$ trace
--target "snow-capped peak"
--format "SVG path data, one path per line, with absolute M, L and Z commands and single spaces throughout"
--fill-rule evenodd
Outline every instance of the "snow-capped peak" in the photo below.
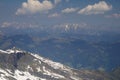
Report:
M 12 53 L 22 53 L 24 51 L 18 50 L 9 49 L 5 51 L 9 53 L 9 54 Z
M 0 50 L 0 52 L 7 54 L 17 53 L 21 53 L 25 52 L 19 49 L 13 48 L 11 49 L 7 49 L 6 51 L 2 50 Z
M 0 74 L 1 79 L 5 80 L 4 76 L 5 77 L 9 77 L 9 76 L 16 80 L 16 79 L 18 80 L 23 79 L 28 80 L 26 79 L 31 80 L 79 80 L 77 76 L 78 75 L 73 74 L 73 70 L 70 68 L 62 64 L 57 62 L 53 62 L 53 61 L 40 56 L 37 54 L 26 52 L 18 49 L 12 48 L 14 49 L 9 49 L 5 51 L 4 50 L 0 50 L 0 53 L 2 53 L 2 55 L 0 55 L 0 58 L 4 58 L 4 62 L 3 64 L 3 60 L 0 59 L 0 64 L 1 62 L 4 67 L 4 68 L 8 68 L 6 69 L 10 71 L 2 70 L 1 66 L 0 68 L 0 73 L 3 72 L 1 73 L 6 74 L 8 75 L 3 75 L 1 76 Z M 5 65 L 8 64 L 9 66 Z M 15 55 L 12 54 L 14 53 Z M 5 55 L 8 54 L 10 55 Z M 13 72 L 11 71 L 14 70 Z M 27 76 L 32 76 L 30 77 Z M 5 54 L 3 53 L 7 53 Z M 73 79 L 74 78 L 76 79 Z
M 28 52 L 13 48 L 14 49 L 9 49 L 5 51 L 4 50 L 0 50 L 0 80 L 105 80 L 103 79 L 110 80 L 120 80 L 118 79 L 111 79 L 111 77 L 104 75 L 104 73 L 102 73 L 102 74 L 94 71 L 82 70 L 81 71 L 73 69 L 60 63 L 56 62 L 53 61 L 40 56 L 37 54 L 30 53 Z M 4 54 L 5 53 L 7 54 Z

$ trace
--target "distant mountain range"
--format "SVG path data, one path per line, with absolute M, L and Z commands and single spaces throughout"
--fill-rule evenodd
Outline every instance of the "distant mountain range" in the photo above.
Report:
M 0 27 L 0 48 L 2 49 L 6 49 L 14 47 L 14 46 L 31 52 L 39 53 L 43 56 L 52 60 L 59 62 L 77 69 L 85 68 L 90 69 L 97 69 L 101 68 L 105 70 L 110 71 L 117 67 L 119 67 L 120 65 L 119 61 L 120 61 L 120 37 L 119 28 L 118 31 L 112 30 L 110 29 L 112 28 L 107 29 L 103 29 L 105 25 L 98 27 L 99 26 L 94 26 L 83 23 L 76 24 L 70 23 L 66 23 L 64 24 L 50 25 L 48 26 L 44 25 L 40 25 L 40 26 L 29 24 L 31 25 L 20 25 L 18 24 L 15 26 Z
M 119 27 L 115 28 L 110 27 L 112 26 L 107 27 L 106 25 L 99 25 L 101 26 L 92 25 L 85 23 L 70 23 L 58 24 L 48 25 L 34 24 L 30 23 L 32 24 L 27 24 L 23 23 L 25 24 L 18 24 L 6 26 L 0 26 L 0 32 L 2 32 L 8 35 L 12 34 L 13 35 L 15 34 L 28 33 L 32 35 L 36 33 L 53 34 L 51 35 L 63 33 L 76 34 L 92 35 L 96 35 L 99 36 L 106 33 L 112 33 L 116 34 L 114 33 L 120 34 L 119 29 L 120 31 Z
M 120 70 L 119 68 L 114 70 L 113 72 L 109 73 L 102 71 L 102 69 L 98 71 L 96 70 L 87 70 L 83 69 L 79 70 L 71 68 L 60 63 L 51 61 L 52 60 L 47 59 L 42 57 L 37 54 L 32 53 L 20 50 L 21 49 L 12 48 L 14 49 L 9 49 L 5 51 L 4 50 L 0 50 L 0 80 L 118 80 L 120 79 L 119 72 L 120 74 Z
M 33 36 L 29 34 L 18 34 L 20 35 L 5 36 L 7 35 L 0 36 L 0 48 L 2 49 L 6 49 L 14 47 L 14 46 L 22 49 L 25 50 L 32 52 L 39 53 L 43 56 L 47 58 L 51 59 L 55 61 L 60 62 L 66 65 L 70 66 L 74 68 L 80 69 L 82 68 L 93 69 L 97 69 L 102 68 L 105 70 L 111 71 L 113 69 L 120 66 L 119 62 L 120 60 L 119 55 L 120 57 L 119 51 L 120 53 L 120 42 L 118 36 L 104 36 L 100 37 L 94 36 L 87 36 L 82 35 L 74 36 L 70 36 L 66 34 L 63 35 L 65 36 L 53 36 L 49 35 L 45 36 L 41 36 L 41 34 L 36 36 Z

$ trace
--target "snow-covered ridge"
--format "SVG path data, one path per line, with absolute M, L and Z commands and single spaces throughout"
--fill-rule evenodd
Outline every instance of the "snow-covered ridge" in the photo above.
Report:
M 26 71 L 15 70 L 15 72 L 13 73 L 10 70 L 6 69 L 6 70 L 0 69 L 0 72 L 1 72 L 1 77 L 0 77 L 0 80 L 10 80 L 6 78 L 6 76 L 12 77 L 13 78 L 17 80 L 28 80 L 29 78 L 30 80 L 47 80 L 30 74 L 30 73 Z M 20 75 L 23 74 L 23 75 Z M 23 76 L 24 75 L 24 76 Z
M 40 55 L 24 51 L 16 49 L 9 49 L 5 51 L 4 50 L 0 50 L 0 80 L 104 80 L 104 79 L 108 80 L 120 80 L 120 79 L 115 79 L 117 78 L 113 76 L 113 79 L 111 77 L 111 75 L 105 73 L 105 76 L 103 72 L 102 73 L 97 71 L 98 72 L 86 70 L 81 70 L 81 71 L 73 69 L 60 63 L 56 62 L 53 61 L 40 56 Z M 17 67 L 16 65 L 17 63 Z M 10 60 L 12 61 L 9 61 Z
M 53 61 L 46 58 L 44 58 L 37 54 L 31 53 L 28 52 L 28 54 L 32 55 L 33 56 L 43 62 L 48 64 L 50 66 L 54 68 L 55 69 L 60 69 L 66 71 L 71 72 L 71 68 L 62 64 L 57 62 L 53 62 Z M 9 49 L 5 51 L 4 50 L 0 50 L 1 53 L 10 54 L 24 53 L 25 51 L 20 50 L 16 49 Z
M 53 62 L 53 61 L 42 57 L 37 54 L 32 54 L 31 52 L 31 56 L 32 55 L 38 59 L 44 62 L 44 63 L 48 63 L 47 64 L 55 69 L 60 69 L 68 72 L 72 72 L 70 67 L 69 67 L 57 62 Z
M 53 61 L 46 58 L 44 58 L 37 54 L 32 53 L 28 53 L 31 55 L 43 62 L 48 64 L 50 66 L 54 68 L 55 69 L 64 69 L 62 70 L 69 68 L 67 67 L 62 64 L 57 62 L 53 62 Z M 16 49 L 9 49 L 5 51 L 4 50 L 0 50 L 1 53 L 9 54 L 13 54 L 14 53 L 15 54 L 20 53 L 24 53 L 24 51 Z
M 44 58 L 37 54 L 32 53 L 28 53 L 31 55 L 43 62 L 48 64 L 50 66 L 54 68 L 55 69 L 61 69 L 67 71 L 71 71 L 68 69 L 72 69 L 62 64 L 57 62 L 53 62 L 53 61 L 46 58 Z M 15 54 L 20 53 L 24 53 L 24 51 L 16 49 L 9 49 L 5 51 L 4 50 L 0 50 L 1 53 L 9 54 L 13 54 L 14 53 Z
M 14 49 L 9 49 L 5 51 L 4 50 L 0 50 L 1 53 L 9 54 L 16 53 L 23 53 L 25 51 Z
M 8 52 L 3 50 L 0 50 L 1 53 L 5 53 L 8 54 Z
M 29 80 L 48 80 L 50 79 L 45 79 L 41 77 L 34 75 L 33 76 L 31 72 L 34 72 L 34 70 L 38 70 L 34 73 L 41 73 L 45 76 L 47 76 L 55 79 L 56 80 L 56 79 L 60 80 L 63 79 L 67 79 L 65 75 L 63 75 L 65 74 L 70 77 L 71 79 L 76 80 L 78 79 L 73 79 L 72 76 L 75 78 L 77 77 L 74 75 L 73 76 L 73 72 L 71 68 L 66 66 L 62 64 L 57 62 L 53 62 L 53 61 L 46 58 L 40 56 L 40 55 L 28 52 L 23 51 L 21 50 L 13 49 L 9 49 L 5 51 L 4 50 L 0 50 L 0 53 L 10 54 L 9 55 L 14 53 L 15 54 L 22 53 L 20 54 L 25 53 L 26 53 L 28 54 L 24 55 L 25 56 L 29 55 L 29 56 L 28 60 L 30 58 L 30 54 L 32 59 L 33 57 L 33 63 L 31 60 L 31 63 L 35 65 L 37 64 L 37 66 L 36 67 L 32 65 L 27 63 L 28 62 L 24 63 L 29 65 L 26 67 L 25 68 L 25 72 L 23 69 L 23 71 L 18 68 L 15 69 L 14 72 L 12 72 L 8 69 L 9 70 L 0 69 L 0 72 L 2 72 L 2 76 L 0 73 L 0 78 L 1 76 L 0 80 L 3 79 L 1 80 L 5 80 L 6 75 L 7 77 L 11 77 L 18 80 L 24 79 L 23 80 L 31 79 Z M 64 74 L 62 74 L 58 72 L 55 71 L 59 71 L 64 73 Z M 43 64 L 47 64 L 47 66 L 45 65 Z M 37 62 L 39 63 L 34 63 Z M 18 65 L 21 66 L 23 65 Z M 49 68 L 50 67 L 52 68 Z

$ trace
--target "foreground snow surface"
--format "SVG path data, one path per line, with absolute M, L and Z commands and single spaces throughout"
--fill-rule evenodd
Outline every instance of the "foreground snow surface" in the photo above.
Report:
M 0 80 L 10 80 L 7 78 L 11 78 L 10 77 L 15 79 L 18 80 L 30 80 L 28 79 L 33 80 L 47 80 L 39 77 L 37 77 L 35 76 L 30 74 L 29 72 L 25 72 L 17 70 L 15 70 L 14 75 L 10 70 L 6 69 L 8 70 L 4 70 L 0 69 L 0 77 L 1 75 Z

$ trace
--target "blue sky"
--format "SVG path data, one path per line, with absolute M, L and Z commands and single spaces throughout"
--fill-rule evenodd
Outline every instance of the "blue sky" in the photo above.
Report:
M 119 6 L 120 0 L 1 0 L 0 3 L 0 26 L 4 27 L 7 26 L 12 25 L 13 27 L 15 23 L 18 23 L 22 25 L 24 23 L 30 24 L 30 23 L 46 25 L 58 24 L 67 23 L 85 23 L 93 25 L 98 25 L 96 26 L 103 25 L 112 26 L 116 28 L 120 29 L 120 4 Z

